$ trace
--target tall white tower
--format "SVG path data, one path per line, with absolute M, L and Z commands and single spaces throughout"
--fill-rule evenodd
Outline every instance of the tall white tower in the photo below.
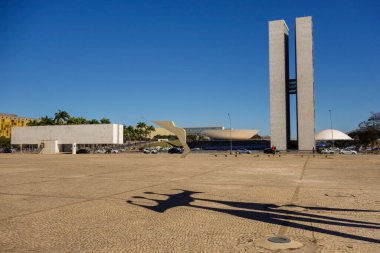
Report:
M 290 95 L 297 95 L 297 128 L 298 150 L 312 150 L 315 146 L 315 124 L 314 101 L 314 81 L 312 21 L 311 17 L 296 18 L 295 36 L 296 40 L 296 79 L 289 79 L 289 49 L 288 40 L 289 30 L 284 20 L 269 21 L 269 49 L 270 95 L 270 107 L 271 145 L 276 146 L 278 150 L 285 150 L 289 148 L 290 138 Z

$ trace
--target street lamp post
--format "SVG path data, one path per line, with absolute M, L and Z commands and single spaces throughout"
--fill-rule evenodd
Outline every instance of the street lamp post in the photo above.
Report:
M 229 112 L 228 114 L 230 126 L 230 155 L 232 155 L 232 132 L 231 121 L 231 117 Z
M 333 129 L 332 118 L 331 113 L 331 109 L 329 109 L 330 119 L 330 123 L 332 138 L 332 146 L 334 149 L 334 140 Z

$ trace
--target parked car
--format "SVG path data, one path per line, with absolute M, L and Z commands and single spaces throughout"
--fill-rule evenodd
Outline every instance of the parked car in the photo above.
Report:
M 267 154 L 275 154 L 276 152 L 276 151 L 270 148 L 266 148 L 265 150 L 264 148 L 264 153 Z
M 336 152 L 334 150 L 330 149 L 322 149 L 321 152 L 321 154 L 333 154 Z
M 156 154 L 160 151 L 158 149 L 154 148 L 146 148 L 142 150 L 144 154 Z
M 240 150 L 236 150 L 236 154 L 250 154 L 253 153 L 249 150 L 245 149 L 238 149 Z
M 95 153 L 100 154 L 105 154 L 107 151 L 104 149 L 99 149 L 95 151 Z
M 112 154 L 113 153 L 117 154 L 118 152 L 119 154 L 119 150 L 115 149 L 107 149 L 106 153 Z
M 339 154 L 349 154 L 356 155 L 357 153 L 357 151 L 348 149 L 344 149 L 340 150 Z
M 5 148 L 3 151 L 3 153 L 15 153 L 15 150 L 10 148 Z
M 75 153 L 80 154 L 89 154 L 92 152 L 88 149 L 83 149 L 85 148 L 77 150 L 77 152 Z
M 168 151 L 169 154 L 177 154 L 175 153 L 179 154 L 183 153 L 183 149 L 181 148 L 170 148 Z
M 358 151 L 360 149 L 358 147 L 354 146 L 350 146 L 343 149 L 346 149 Z

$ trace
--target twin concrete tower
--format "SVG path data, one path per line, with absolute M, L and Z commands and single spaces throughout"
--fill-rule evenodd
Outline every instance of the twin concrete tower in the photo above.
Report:
M 284 20 L 269 21 L 269 54 L 270 76 L 270 116 L 271 138 L 271 145 L 276 147 L 279 150 L 287 150 L 290 146 L 290 136 L 291 132 L 290 125 L 290 95 L 296 95 L 297 107 L 297 128 L 298 150 L 312 150 L 315 146 L 315 123 L 314 100 L 314 79 L 313 56 L 313 44 L 312 21 L 312 17 L 304 17 L 300 18 L 296 18 L 295 30 L 296 74 L 296 79 L 290 79 L 289 70 L 289 44 L 288 42 L 289 30 Z

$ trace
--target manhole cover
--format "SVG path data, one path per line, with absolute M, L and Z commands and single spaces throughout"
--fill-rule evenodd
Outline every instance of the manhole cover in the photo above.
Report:
M 268 238 L 268 241 L 275 243 L 290 243 L 291 241 L 290 239 L 283 237 L 272 237 Z
M 257 247 L 268 249 L 272 251 L 283 250 L 292 249 L 296 249 L 300 248 L 304 246 L 303 243 L 293 240 L 291 240 L 285 237 L 279 236 L 275 236 L 277 237 L 267 237 L 255 240 L 254 243 Z
M 328 193 L 324 194 L 325 196 L 332 197 L 355 197 L 355 195 L 346 193 L 342 193 L 338 192 L 339 193 Z

